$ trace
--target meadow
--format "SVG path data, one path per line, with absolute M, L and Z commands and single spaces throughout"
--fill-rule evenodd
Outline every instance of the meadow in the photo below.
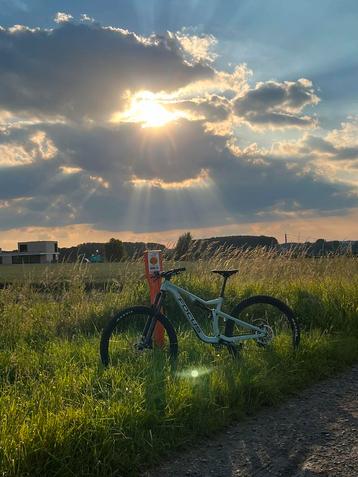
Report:
M 227 311 L 239 300 L 254 294 L 267 294 L 280 298 L 293 308 L 302 329 L 301 346 L 296 354 L 283 345 L 268 349 L 259 348 L 253 343 L 244 347 L 238 359 L 233 359 L 226 349 L 210 347 L 199 342 L 180 321 L 178 311 L 169 301 L 166 311 L 178 331 L 179 357 L 176 369 L 172 368 L 160 352 L 145 354 L 138 359 L 128 358 L 115 367 L 102 368 L 99 358 L 99 339 L 102 328 L 118 309 L 136 304 L 148 304 L 148 292 L 141 261 L 115 264 L 68 264 L 47 266 L 0 266 L 0 358 L 0 476 L 134 476 L 157 462 L 174 449 L 180 449 L 236 420 L 257 412 L 261 407 L 277 405 L 306 386 L 333 374 L 358 361 L 358 259 L 353 257 L 326 257 L 311 259 L 274 254 L 261 250 L 215 256 L 195 263 L 184 263 L 188 271 L 175 279 L 177 283 L 206 298 L 217 296 L 221 282 L 209 270 L 218 266 L 239 268 L 240 273 L 229 279 L 227 290 Z M 88 290 L 85 284 L 98 282 L 105 286 Z

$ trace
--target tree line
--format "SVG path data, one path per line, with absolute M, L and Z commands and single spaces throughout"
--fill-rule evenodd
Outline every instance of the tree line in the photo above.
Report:
M 266 236 L 236 236 L 216 237 L 194 240 L 190 232 L 184 232 L 179 238 L 174 248 L 168 249 L 163 244 L 157 243 L 131 242 L 124 242 L 116 238 L 111 238 L 107 243 L 84 243 L 74 247 L 60 248 L 60 261 L 72 262 L 84 259 L 90 259 L 94 256 L 100 256 L 104 261 L 115 262 L 126 260 L 131 260 L 142 257 L 145 250 L 150 249 L 162 250 L 166 260 L 196 260 L 202 258 L 209 258 L 219 250 L 224 253 L 239 249 L 246 250 L 261 248 L 276 250 L 278 254 L 289 250 L 292 255 L 296 255 L 311 257 L 324 256 L 334 254 L 347 254 L 358 255 L 358 241 L 345 242 L 335 241 L 327 241 L 320 239 L 313 243 L 302 243 L 278 244 L 277 238 Z
M 107 261 L 116 262 L 126 260 L 132 260 L 142 256 L 146 249 L 165 249 L 165 245 L 158 243 L 132 242 L 124 242 L 115 238 L 111 238 L 108 242 L 104 243 L 95 242 L 89 243 L 83 243 L 76 246 L 59 248 L 59 262 L 75 262 L 81 260 L 87 260 L 94 256 L 102 257 L 102 261 Z

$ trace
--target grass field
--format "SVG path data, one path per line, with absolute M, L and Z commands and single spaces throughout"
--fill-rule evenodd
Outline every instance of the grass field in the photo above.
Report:
M 187 264 L 189 271 L 178 278 L 177 282 L 205 297 L 213 297 L 218 294 L 220 281 L 208 272 L 219 264 L 228 268 L 237 265 L 241 272 L 230 279 L 227 287 L 228 311 L 236 301 L 253 294 L 264 293 L 281 298 L 294 309 L 303 331 L 300 349 L 295 355 L 283 342 L 272 349 L 263 349 L 251 344 L 245 347 L 238 360 L 233 360 L 225 349 L 218 349 L 201 344 L 181 325 L 179 333 L 179 360 L 176 370 L 171 369 L 160 353 L 147 354 L 136 360 L 129 357 L 118 366 L 104 369 L 100 365 L 98 348 L 101 329 L 116 310 L 129 305 L 148 303 L 148 293 L 141 263 L 42 266 L 0 266 L 0 281 L 13 283 L 0 291 L 0 476 L 70 476 L 137 475 L 139 469 L 154 464 L 170 450 L 187 444 L 265 406 L 275 404 L 313 382 L 339 371 L 358 360 L 358 260 L 351 257 L 339 257 L 315 259 L 276 257 L 269 253 L 257 251 L 230 257 L 216 257 L 211 261 Z M 85 291 L 84 282 L 93 280 L 109 283 L 106 291 Z M 167 312 L 178 329 L 178 311 L 169 303 Z M 32 282 L 44 284 L 46 291 L 38 292 L 31 287 Z M 62 289 L 59 285 L 64 282 L 68 285 Z

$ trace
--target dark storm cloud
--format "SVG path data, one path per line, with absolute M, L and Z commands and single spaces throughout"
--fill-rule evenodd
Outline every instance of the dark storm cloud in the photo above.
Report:
M 101 27 L 97 24 L 77 24 L 67 22 L 52 30 L 30 29 L 23 27 L 8 29 L 0 29 L 0 108 L 14 112 L 27 112 L 31 114 L 58 115 L 74 118 L 91 117 L 99 117 L 120 109 L 124 91 L 147 89 L 151 91 L 172 90 L 198 79 L 210 77 L 213 73 L 211 69 L 200 64 L 190 65 L 184 61 L 174 43 L 158 37 L 144 40 L 134 34 L 117 29 Z
M 316 104 L 319 100 L 310 81 L 305 79 L 300 79 L 295 82 L 281 82 L 270 81 L 263 83 L 258 83 L 255 88 L 248 91 L 242 96 L 236 99 L 234 103 L 234 111 L 239 117 L 243 118 L 253 125 L 279 127 L 290 127 L 290 126 L 303 127 L 310 126 L 315 122 L 311 117 L 302 115 L 302 111 L 306 106 Z
M 40 195 L 43 197 L 47 196 L 49 201 L 53 197 L 63 194 L 65 195 L 72 192 L 80 187 L 80 177 L 75 174 L 62 174 L 59 169 L 60 163 L 56 160 L 51 161 L 40 161 L 30 164 L 0 168 L 0 200 L 13 199 L 20 197 L 36 197 Z
M 258 215 L 267 220 L 274 210 L 285 212 L 311 209 L 319 213 L 335 209 L 343 209 L 347 207 L 352 207 L 357 203 L 356 198 L 352 196 L 350 188 L 344 185 L 333 184 L 311 172 L 303 172 L 299 163 L 294 164 L 291 160 L 277 160 L 267 157 L 261 161 L 254 158 L 247 160 L 227 153 L 225 169 L 217 168 L 213 171 L 213 179 L 217 187 L 221 192 L 222 201 L 227 209 L 238 210 L 248 217 Z
M 163 129 L 142 128 L 140 124 L 124 124 L 112 127 L 92 127 L 76 128 L 63 125 L 49 126 L 46 131 L 69 165 L 82 168 L 93 174 L 97 174 L 111 180 L 117 176 L 127 179 L 133 175 L 146 179 L 158 178 L 170 182 L 185 180 L 197 175 L 201 170 L 220 160 L 220 151 L 225 147 L 226 137 L 218 138 L 203 134 L 201 123 L 182 120 L 180 122 L 169 124 Z
M 16 223 L 51 226 L 78 223 L 89 223 L 98 229 L 146 231 L 188 227 L 212 226 L 239 221 L 244 223 L 280 217 L 281 212 L 296 212 L 309 209 L 321 213 L 339 209 L 341 214 L 357 203 L 348 186 L 330 183 L 312 172 L 303 172 L 301 167 L 290 160 L 234 155 L 225 145 L 226 138 L 213 136 L 204 132 L 202 123 L 183 120 L 171 125 L 167 132 L 142 128 L 134 124 L 127 124 L 109 128 L 89 128 L 61 125 L 41 126 L 58 150 L 56 158 L 46 161 L 39 160 L 29 165 L 1 169 L 0 178 L 0 201 L 28 197 L 22 204 L 20 214 L 10 214 L 9 210 L 15 211 L 19 204 L 14 202 L 10 207 L 0 208 L 0 227 L 6 229 Z M 202 170 L 206 170 L 202 186 L 167 189 L 149 183 L 139 186 L 132 182 L 133 177 L 143 180 L 157 179 L 163 181 L 164 185 L 197 178 Z M 65 167 L 76 173 L 63 173 Z M 35 125 L 27 133 L 33 135 Z
M 112 182 L 112 189 L 98 191 L 98 195 L 90 197 L 83 206 L 83 221 L 95 224 L 99 228 L 115 230 L 122 227 L 137 231 L 154 230 L 164 230 L 183 227 L 205 227 L 238 222 L 254 222 L 280 218 L 282 213 L 312 210 L 320 214 L 328 213 L 333 210 L 340 210 L 342 216 L 348 208 L 356 205 L 356 198 L 352 196 L 347 186 L 329 183 L 311 172 L 303 174 L 299 166 L 295 167 L 283 160 L 267 162 L 249 160 L 234 155 L 225 147 L 218 156 L 208 157 L 207 169 L 212 186 L 201 188 L 191 188 L 180 190 L 164 190 L 159 187 L 145 187 L 137 189 L 123 184 Z

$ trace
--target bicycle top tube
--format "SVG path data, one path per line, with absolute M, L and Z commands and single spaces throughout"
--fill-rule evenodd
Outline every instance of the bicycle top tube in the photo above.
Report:
M 168 280 L 165 280 L 161 286 L 161 291 L 170 293 L 179 306 L 182 312 L 187 319 L 199 338 L 204 342 L 214 344 L 220 342 L 228 342 L 232 343 L 243 340 L 258 337 L 257 333 L 262 334 L 262 330 L 258 327 L 227 314 L 221 311 L 223 305 L 224 299 L 223 297 L 219 297 L 209 300 L 205 300 L 189 291 L 178 286 L 172 283 Z M 182 295 L 188 297 L 191 302 L 199 305 L 203 305 L 207 310 L 211 312 L 213 320 L 212 325 L 213 336 L 206 335 L 181 296 Z M 226 320 L 232 320 L 242 327 L 251 330 L 251 334 L 231 337 L 227 337 L 221 334 L 219 330 L 218 321 L 219 317 L 220 317 Z

